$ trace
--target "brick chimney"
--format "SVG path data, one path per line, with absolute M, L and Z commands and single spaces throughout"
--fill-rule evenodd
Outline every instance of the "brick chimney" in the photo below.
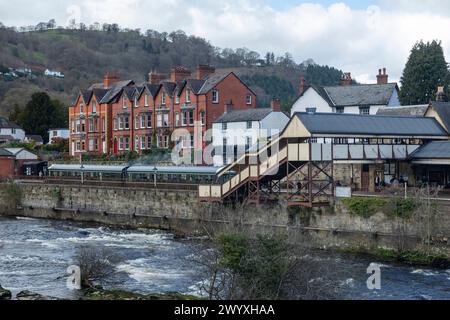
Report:
M 177 66 L 179 67 L 172 68 L 171 73 L 171 78 L 170 76 L 171 82 L 175 82 L 185 80 L 191 77 L 191 70 L 181 66 Z
M 228 113 L 228 112 L 233 110 L 233 102 L 231 99 L 229 102 L 225 103 L 224 108 L 224 114 Z
M 280 99 L 274 97 L 274 99 L 273 97 L 270 103 L 270 107 L 272 110 L 272 111 L 276 112 L 280 112 L 281 110 L 281 104 Z
M 156 71 L 151 71 L 149 74 L 149 83 L 152 84 L 159 84 L 164 80 L 166 79 L 166 75 L 157 73 Z
M 300 82 L 299 91 L 299 95 L 300 95 L 305 91 L 306 87 L 306 81 L 304 77 L 305 76 L 302 76 Z
M 351 73 L 349 72 L 345 73 L 344 73 L 340 81 L 340 85 L 343 86 L 348 86 L 352 84 L 352 80 Z
M 215 67 L 208 65 L 198 65 L 196 68 L 195 78 L 198 80 L 200 80 L 204 79 L 210 75 L 215 73 Z
M 382 68 L 384 69 L 379 69 L 379 74 L 377 76 L 377 84 L 379 85 L 388 84 L 388 76 L 386 70 L 386 68 Z
M 104 76 L 103 83 L 103 87 L 106 89 L 110 87 L 113 84 L 117 82 L 119 82 L 120 79 L 117 74 L 111 72 L 107 72 Z
M 444 90 L 444 86 L 439 86 L 437 90 L 436 97 L 436 101 L 441 102 L 447 102 L 448 100 Z

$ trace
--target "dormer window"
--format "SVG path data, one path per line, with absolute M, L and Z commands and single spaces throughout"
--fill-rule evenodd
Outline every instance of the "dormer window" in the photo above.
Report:
M 83 112 L 83 104 L 84 103 L 80 102 L 79 107 L 79 113 L 82 114 Z
M 96 113 L 97 112 L 97 108 L 96 101 L 93 101 L 92 105 L 93 113 Z
M 191 102 L 190 96 L 191 92 L 191 90 L 187 89 L 186 92 L 186 102 L 189 103 Z
M 217 90 L 213 90 L 212 93 L 212 102 L 215 103 L 219 103 L 219 91 Z
M 161 102 L 162 105 L 165 105 L 166 103 L 166 94 L 164 93 L 162 93 Z
M 127 97 L 123 96 L 123 109 L 126 109 L 127 105 L 126 107 L 126 98 Z
M 149 106 L 148 97 L 147 93 L 146 95 L 145 93 L 144 100 L 144 104 L 146 107 Z
M 137 108 L 138 106 L 138 100 L 139 99 L 135 98 L 134 103 L 134 107 Z

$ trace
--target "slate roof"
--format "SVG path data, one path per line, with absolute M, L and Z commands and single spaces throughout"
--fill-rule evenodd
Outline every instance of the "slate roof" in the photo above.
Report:
M 421 159 L 450 159 L 450 141 L 433 141 L 421 147 L 412 154 L 409 158 L 418 160 Z
M 43 143 L 44 141 L 42 137 L 43 136 L 37 135 L 26 135 L 26 139 L 27 138 L 36 142 L 38 142 Z
M 4 148 L 0 148 L 0 156 L 13 156 L 13 154 L 5 149 Z
M 177 85 L 177 84 L 173 82 L 169 82 L 165 81 L 166 82 L 162 82 L 162 86 L 163 86 L 167 93 L 167 94 L 172 95 Z
M 0 128 L 9 129 L 22 129 L 19 125 L 13 122 L 8 120 L 8 119 L 4 117 L 0 117 Z
M 133 102 L 135 97 L 136 87 L 125 87 L 123 88 L 124 92 L 129 100 Z
M 101 104 L 106 103 L 110 103 L 114 101 L 118 96 L 121 92 L 123 88 L 134 84 L 134 81 L 130 80 L 124 80 L 126 81 L 121 81 L 113 84 L 106 94 L 105 95 L 100 102 Z
M 397 83 L 391 83 L 382 85 L 374 84 L 353 85 L 343 86 L 309 86 L 309 88 L 313 88 L 329 105 L 335 107 L 358 106 L 388 105 L 392 96 L 394 91 L 397 87 Z M 306 90 L 298 97 L 302 97 Z
M 212 74 L 205 79 L 204 83 L 198 93 L 199 94 L 205 94 L 207 93 L 215 87 L 222 81 L 232 73 L 233 72 L 225 72 L 219 73 L 221 72 L 217 72 L 213 74 Z
M 426 112 L 428 109 L 429 105 L 413 105 L 411 106 L 389 107 L 385 107 L 381 108 L 377 111 L 377 115 L 382 115 L 403 116 L 407 116 L 424 117 Z
M 436 111 L 443 122 L 446 130 L 448 131 L 446 132 L 450 132 L 450 102 L 432 102 L 431 104 L 435 111 Z
M 145 83 L 145 86 L 150 93 L 153 97 L 154 98 L 155 98 L 160 88 L 160 86 L 159 84 L 155 84 Z
M 93 90 L 93 94 L 94 94 L 97 100 L 97 101 L 101 101 L 108 91 L 108 89 L 98 88 L 94 88 Z
M 258 108 L 254 109 L 236 110 L 229 111 L 214 121 L 214 123 L 223 123 L 236 122 L 257 121 L 261 121 L 266 117 L 272 112 L 272 108 Z
M 313 134 L 330 134 L 353 135 L 382 136 L 405 136 L 409 137 L 422 136 L 447 136 L 446 132 L 434 118 L 426 118 L 398 116 L 383 116 L 347 114 L 325 113 L 318 113 L 314 114 L 306 113 L 296 113 L 295 115 L 299 118 L 309 132 Z

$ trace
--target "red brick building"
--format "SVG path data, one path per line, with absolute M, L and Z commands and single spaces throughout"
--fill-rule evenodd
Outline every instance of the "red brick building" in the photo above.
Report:
M 5 180 L 11 178 L 15 175 L 15 156 L 11 153 L 4 149 L 0 149 L 0 181 Z
M 103 83 L 94 84 L 84 92 L 80 92 L 74 105 L 69 108 L 70 128 L 71 132 L 70 141 L 70 155 L 75 156 L 82 153 L 99 154 L 111 153 L 115 154 L 128 152 L 133 150 L 137 152 L 155 147 L 160 148 L 170 148 L 171 133 L 176 129 L 183 128 L 191 133 L 191 141 L 182 141 L 183 147 L 193 147 L 194 123 L 201 122 L 202 132 L 212 127 L 213 121 L 224 113 L 225 105 L 231 101 L 242 109 L 256 108 L 256 94 L 232 72 L 223 73 L 217 72 L 213 67 L 205 65 L 197 66 L 194 76 L 189 69 L 182 67 L 173 68 L 169 76 L 162 75 L 154 72 L 149 74 L 149 82 L 137 85 L 132 80 L 122 81 L 114 74 L 106 74 Z

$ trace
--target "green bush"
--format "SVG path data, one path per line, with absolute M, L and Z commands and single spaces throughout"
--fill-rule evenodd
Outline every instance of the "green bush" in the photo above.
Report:
M 354 197 L 350 198 L 342 199 L 343 204 L 347 206 L 351 214 L 360 216 L 364 218 L 369 218 L 375 214 L 379 209 L 385 206 L 387 202 L 383 199 L 371 198 Z
M 389 202 L 390 206 L 390 210 L 386 213 L 389 215 L 401 218 L 407 218 L 411 217 L 412 213 L 417 209 L 417 204 L 416 200 L 411 198 L 405 199 L 396 198 Z

